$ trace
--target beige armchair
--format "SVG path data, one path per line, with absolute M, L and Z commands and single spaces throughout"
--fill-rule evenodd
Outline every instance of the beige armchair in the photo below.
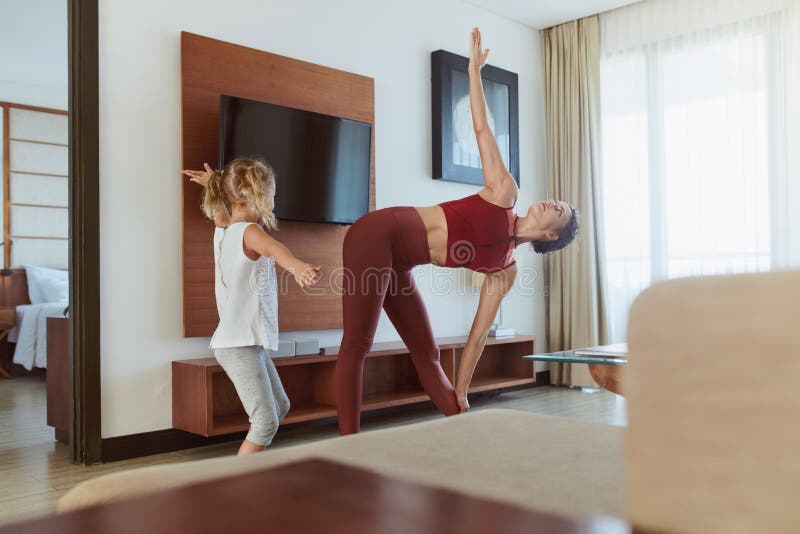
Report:
M 643 292 L 631 309 L 628 336 L 630 362 L 623 375 L 623 390 L 628 400 L 629 423 L 626 454 L 626 504 L 630 521 L 640 527 L 683 532 L 800 532 L 800 271 L 761 274 L 683 279 L 660 283 Z

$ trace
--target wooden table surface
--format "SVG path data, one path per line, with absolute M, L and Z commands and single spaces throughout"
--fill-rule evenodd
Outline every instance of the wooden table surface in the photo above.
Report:
M 579 520 L 540 513 L 493 501 L 471 497 L 403 481 L 323 460 L 306 460 L 300 462 L 174 489 L 0 528 L 0 534 L 57 532 L 65 534 L 112 532 L 121 534 L 139 532 L 176 534 L 221 532 L 240 533 L 312 533 L 316 532 L 358 534 L 389 533 L 583 533 L 627 533 L 631 530 L 625 521 L 612 518 L 598 518 Z

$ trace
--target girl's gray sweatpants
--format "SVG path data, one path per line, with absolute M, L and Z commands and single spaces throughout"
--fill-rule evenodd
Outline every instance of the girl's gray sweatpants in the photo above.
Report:
M 281 421 L 289 411 L 290 402 L 281 382 L 274 364 L 261 345 L 229 348 L 214 348 L 212 353 L 233 383 L 248 416 L 251 426 L 246 438 L 250 442 L 265 446 L 270 445 Z

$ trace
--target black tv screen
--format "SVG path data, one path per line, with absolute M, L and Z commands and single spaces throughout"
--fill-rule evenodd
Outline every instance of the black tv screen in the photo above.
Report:
M 275 213 L 279 219 L 314 222 L 351 223 L 369 211 L 370 160 L 371 148 L 371 124 L 227 95 L 222 95 L 220 99 L 219 132 L 219 162 L 221 167 L 238 157 L 261 157 L 276 171 Z

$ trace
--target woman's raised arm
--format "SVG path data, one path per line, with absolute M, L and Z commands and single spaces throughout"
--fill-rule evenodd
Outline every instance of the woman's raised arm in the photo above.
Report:
M 469 69 L 470 91 L 470 103 L 473 121 L 473 125 L 480 153 L 485 185 L 495 195 L 501 195 L 508 198 L 503 201 L 516 199 L 517 189 L 516 183 L 504 164 L 497 142 L 488 122 L 486 105 L 481 76 L 481 70 L 488 57 L 489 49 L 482 50 L 480 30 L 474 27 L 471 36 Z

